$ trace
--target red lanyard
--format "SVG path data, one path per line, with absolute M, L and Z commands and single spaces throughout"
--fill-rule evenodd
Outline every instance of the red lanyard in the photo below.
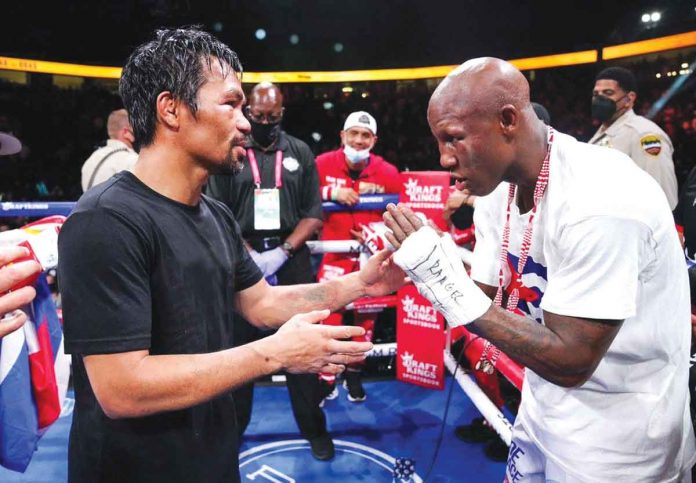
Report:
M 516 277 L 516 280 L 511 280 L 510 286 L 514 287 L 508 298 L 505 310 L 512 312 L 516 311 L 519 301 L 519 288 L 521 284 L 521 277 L 527 261 L 533 234 L 533 223 L 538 207 L 542 200 L 547 189 L 549 176 L 549 164 L 554 136 L 554 129 L 548 127 L 547 151 L 539 174 L 536 183 L 533 197 L 534 203 L 523 237 L 520 249 L 520 254 L 516 273 L 510 275 Z M 504 271 L 508 263 L 507 259 L 510 241 L 510 229 L 511 207 L 514 202 L 517 186 L 511 183 L 509 189 L 506 216 L 501 247 L 499 278 L 498 289 L 494 301 L 496 306 L 502 306 L 502 300 L 504 288 Z M 491 374 L 501 351 L 495 347 L 489 361 L 487 355 L 493 345 L 486 339 L 481 357 L 476 365 L 476 369 L 480 369 L 484 372 Z
M 257 188 L 261 188 L 261 180 L 257 161 L 253 149 L 249 148 L 247 151 L 254 182 Z M 281 150 L 277 150 L 275 157 L 275 188 L 279 188 L 282 187 L 282 174 L 281 167 L 283 154 Z

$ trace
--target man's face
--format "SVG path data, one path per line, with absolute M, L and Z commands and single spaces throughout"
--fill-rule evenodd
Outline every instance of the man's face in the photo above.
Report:
M 242 160 L 245 156 L 244 141 L 250 130 L 250 126 L 242 111 L 245 99 L 239 79 L 233 70 L 229 68 L 226 77 L 217 59 L 212 59 L 211 70 L 207 72 L 206 79 L 200 88 L 197 97 L 198 109 L 194 117 L 188 108 L 184 105 L 180 128 L 182 143 L 191 156 L 213 172 L 238 172 L 242 167 Z
M 457 181 L 456 186 L 458 190 L 467 190 L 473 195 L 484 196 L 492 192 L 505 178 L 505 172 L 511 161 L 512 152 L 499 131 L 499 124 L 495 118 L 488 119 L 479 114 L 459 114 L 455 116 L 450 105 L 435 101 L 428 109 L 428 118 L 431 130 L 437 141 L 440 154 L 440 165 L 451 173 L 452 177 Z
M 596 81 L 592 94 L 594 98 L 599 95 L 612 99 L 615 103 L 625 98 L 627 93 L 620 87 L 617 81 L 608 79 L 601 79 Z M 621 107 L 623 106 L 617 106 L 617 109 Z
M 372 149 L 376 142 L 377 137 L 369 129 L 362 127 L 354 126 L 347 130 L 340 133 L 342 144 L 349 146 L 356 150 Z
M 260 96 L 252 95 L 250 99 L 249 106 L 246 112 L 249 120 L 261 124 L 278 124 L 282 119 L 284 111 L 282 100 L 279 96 L 267 95 Z
M 619 86 L 618 81 L 607 79 L 601 79 L 596 81 L 593 91 L 593 99 L 599 96 L 607 98 L 614 102 L 615 106 L 615 113 L 605 122 L 613 122 L 629 109 L 633 108 L 636 97 L 635 92 L 627 92 Z

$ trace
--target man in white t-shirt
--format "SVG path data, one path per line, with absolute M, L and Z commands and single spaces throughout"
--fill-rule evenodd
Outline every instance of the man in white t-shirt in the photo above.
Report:
M 135 139 L 126 109 L 119 109 L 111 112 L 107 120 L 107 130 L 109 138 L 104 146 L 93 152 L 83 165 L 81 171 L 81 183 L 84 193 L 94 186 L 111 178 L 114 174 L 126 170 L 132 170 L 139 156 L 133 149 Z
M 439 146 L 442 167 L 451 171 L 458 187 L 478 196 L 475 211 L 477 241 L 470 279 L 457 257 L 451 239 L 426 226 L 405 207 L 389 205 L 384 221 L 393 232 L 388 237 L 397 250 L 393 258 L 452 325 L 464 325 L 527 367 L 520 409 L 515 424 L 506 473 L 507 482 L 644 482 L 689 481 L 696 453 L 688 406 L 689 294 L 685 268 L 669 206 L 657 183 L 621 152 L 581 143 L 544 125 L 535 115 L 529 100 L 529 86 L 524 76 L 510 64 L 494 58 L 472 59 L 452 72 L 433 93 L 428 110 L 428 121 Z M 496 348 L 491 347 L 481 364 L 495 364 Z

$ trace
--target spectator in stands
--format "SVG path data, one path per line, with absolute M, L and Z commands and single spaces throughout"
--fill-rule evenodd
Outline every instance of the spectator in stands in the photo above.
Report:
M 317 178 L 317 171 L 312 152 L 304 142 L 286 133 L 282 128 L 284 110 L 282 93 L 276 85 L 265 82 L 255 86 L 250 95 L 246 115 L 251 125 L 251 134 L 246 144 L 246 168 L 235 176 L 219 175 L 209 178 L 207 193 L 225 203 L 233 212 L 240 225 L 243 237 L 252 257 L 268 281 L 275 285 L 291 285 L 314 282 L 310 259 L 310 254 L 305 242 L 321 228 L 322 209 Z M 287 385 L 295 419 L 303 437 L 309 440 L 313 455 L 320 460 L 330 460 L 334 454 L 334 446 L 326 427 L 326 421 L 320 403 L 325 393 L 324 386 L 315 374 L 287 374 Z M 253 394 L 253 382 L 235 392 L 235 403 L 241 436 L 251 417 Z M 241 319 L 235 321 L 235 344 L 243 345 L 259 336 L 250 331 L 250 324 Z
M 592 100 L 592 116 L 603 123 L 588 143 L 615 148 L 626 154 L 642 169 L 652 176 L 661 186 L 672 210 L 677 206 L 677 182 L 672 158 L 673 146 L 669 136 L 651 120 L 635 114 L 633 110 L 637 96 L 637 82 L 632 72 L 624 67 L 610 67 L 601 71 L 596 77 Z
M 98 149 L 86 160 L 82 167 L 82 188 L 85 192 L 92 187 L 107 180 L 117 173 L 124 170 L 132 170 L 137 160 L 137 154 L 133 149 L 135 140 L 132 128 L 129 122 L 127 113 L 125 109 L 119 109 L 110 113 L 107 123 L 108 139 L 105 146 Z
M 378 193 L 399 193 L 401 188 L 399 172 L 396 167 L 372 152 L 377 140 L 377 123 L 372 115 L 364 111 L 358 111 L 350 114 L 346 119 L 340 132 L 341 148 L 321 154 L 317 158 L 322 200 L 335 202 L 350 207 L 359 202 L 359 196 Z M 381 222 L 381 210 L 369 211 L 341 211 L 326 214 L 322 236 L 322 240 L 346 240 L 355 239 L 363 243 L 362 231 L 364 226 L 372 222 Z M 318 281 L 328 280 L 357 270 L 359 266 L 357 254 L 326 254 L 323 258 L 318 275 Z M 361 373 L 364 362 L 347 365 L 345 376 L 345 386 L 348 391 L 348 400 L 352 402 L 362 402 L 367 398 L 361 380 Z M 374 328 L 375 314 L 361 314 L 356 311 L 353 315 L 353 324 L 365 328 L 365 335 L 355 339 L 371 341 Z M 322 323 L 330 325 L 340 325 L 344 323 L 344 312 L 334 312 Z M 328 383 L 335 383 L 335 377 L 323 375 Z M 327 398 L 332 399 L 337 395 L 335 388 Z

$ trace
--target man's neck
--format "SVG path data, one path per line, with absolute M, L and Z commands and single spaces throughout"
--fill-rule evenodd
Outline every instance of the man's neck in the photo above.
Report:
M 163 146 L 159 147 L 153 146 L 141 149 L 138 161 L 133 170 L 133 174 L 151 189 L 164 196 L 178 202 L 192 206 L 196 206 L 200 200 L 202 189 L 208 178 L 208 171 L 193 160 L 179 152 Z
M 517 204 L 523 214 L 533 207 L 533 200 L 535 187 L 544 161 L 547 153 L 548 139 L 548 129 L 543 123 L 541 129 L 533 129 L 529 136 L 523 138 L 527 141 L 522 145 L 522 151 L 519 158 L 521 161 L 515 181 L 518 187 L 517 194 Z

